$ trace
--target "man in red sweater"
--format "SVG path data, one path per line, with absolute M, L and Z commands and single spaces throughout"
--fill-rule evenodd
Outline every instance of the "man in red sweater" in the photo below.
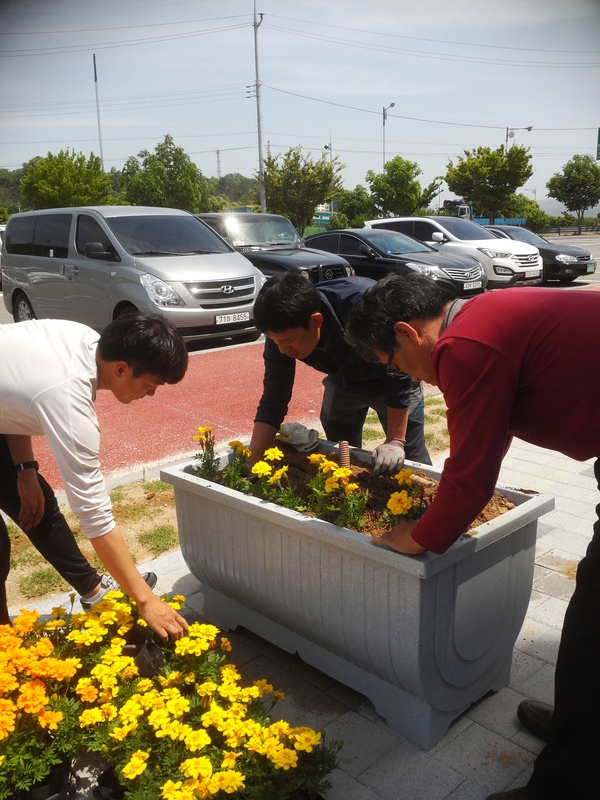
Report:
M 403 553 L 445 552 L 466 530 L 491 497 L 504 456 L 513 436 L 583 461 L 600 455 L 600 293 L 531 288 L 517 288 L 484 294 L 466 301 L 453 301 L 446 290 L 422 275 L 389 275 L 367 292 L 353 309 L 346 326 L 346 337 L 364 359 L 382 361 L 392 373 L 396 368 L 440 388 L 446 401 L 450 448 L 435 499 L 421 520 L 401 523 L 377 542 Z M 596 521 L 588 551 L 578 568 L 576 588 L 565 617 L 556 670 L 554 708 L 525 700 L 518 710 L 520 721 L 549 743 L 535 762 L 533 776 L 526 787 L 490 796 L 487 800 L 597 800 L 600 796 L 600 774 L 596 766 L 600 743 L 600 522 Z M 595 475 L 600 486 L 600 460 L 595 460 Z

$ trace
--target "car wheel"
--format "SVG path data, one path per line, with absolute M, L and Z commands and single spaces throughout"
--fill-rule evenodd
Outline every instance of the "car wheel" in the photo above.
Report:
M 122 316 L 128 314 L 138 313 L 139 309 L 132 304 L 126 303 L 117 308 L 114 313 L 113 320 L 117 319 L 117 318 Z
M 36 319 L 36 316 L 31 304 L 24 293 L 19 293 L 14 301 L 13 312 L 13 318 L 15 322 L 21 322 Z

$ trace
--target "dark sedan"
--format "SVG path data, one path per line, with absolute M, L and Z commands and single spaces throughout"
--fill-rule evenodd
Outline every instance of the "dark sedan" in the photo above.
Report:
M 345 260 L 325 252 L 307 248 L 289 220 L 281 215 L 243 212 L 198 213 L 196 216 L 210 227 L 246 258 L 267 277 L 290 271 L 302 274 L 314 283 L 352 275 L 352 270 Z
M 362 228 L 364 229 L 348 229 L 315 234 L 306 238 L 306 243 L 310 246 L 342 256 L 354 269 L 357 275 L 363 276 L 379 280 L 391 271 L 415 270 L 436 280 L 451 284 L 459 296 L 468 296 L 484 292 L 488 280 L 481 264 L 471 257 L 442 254 L 427 245 L 403 234 L 385 229 Z
M 581 248 L 565 244 L 555 244 L 525 228 L 513 225 L 494 225 L 486 227 L 499 238 L 509 238 L 530 244 L 538 248 L 543 260 L 543 280 L 546 281 L 555 279 L 562 283 L 570 283 L 580 276 L 595 273 L 596 263 L 591 253 Z

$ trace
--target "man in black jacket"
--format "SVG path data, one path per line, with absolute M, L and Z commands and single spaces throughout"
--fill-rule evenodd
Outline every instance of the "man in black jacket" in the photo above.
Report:
M 264 354 L 265 369 L 263 393 L 256 414 L 250 446 L 253 461 L 259 460 L 272 442 L 287 412 L 294 385 L 296 358 L 326 375 L 323 382 L 325 388 L 320 417 L 327 438 L 332 441 L 348 441 L 351 446 L 362 447 L 362 430 L 369 407 L 376 411 L 386 433 L 386 441 L 373 450 L 374 474 L 399 471 L 405 458 L 427 464 L 431 463 L 424 439 L 424 410 L 422 385 L 401 371 L 386 369 L 382 364 L 363 361 L 345 340 L 345 323 L 351 308 L 375 281 L 359 277 L 334 279 L 314 286 L 300 275 L 290 273 L 281 278 L 275 277 L 268 280 L 259 293 L 254 310 L 255 325 L 266 335 Z

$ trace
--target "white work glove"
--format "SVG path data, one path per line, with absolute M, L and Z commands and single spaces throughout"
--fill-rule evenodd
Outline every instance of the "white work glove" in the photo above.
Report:
M 276 441 L 280 441 L 290 445 L 300 452 L 305 453 L 312 451 L 318 446 L 318 433 L 315 429 L 310 429 L 299 423 L 284 423 L 281 426 L 275 438 Z
M 373 475 L 378 476 L 381 474 L 393 474 L 401 469 L 403 465 L 405 457 L 405 441 L 397 438 L 388 439 L 372 451 L 373 467 Z

